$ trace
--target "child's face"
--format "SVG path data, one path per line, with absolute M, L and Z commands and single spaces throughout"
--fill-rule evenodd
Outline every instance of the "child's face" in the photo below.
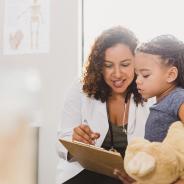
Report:
M 160 57 L 156 55 L 154 55 L 143 53 L 137 53 L 135 57 L 135 72 L 137 75 L 137 81 L 136 79 L 137 87 L 139 92 L 143 97 L 143 98 L 147 99 L 152 97 L 155 96 L 158 98 L 167 90 L 168 86 L 167 77 L 168 67 L 164 66 L 161 62 L 162 62 Z

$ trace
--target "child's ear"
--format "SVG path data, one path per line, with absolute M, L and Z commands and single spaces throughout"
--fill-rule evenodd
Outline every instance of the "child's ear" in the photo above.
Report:
M 169 83 L 173 82 L 177 79 L 178 73 L 178 69 L 177 68 L 173 66 L 174 67 L 169 68 L 168 72 L 167 81 Z

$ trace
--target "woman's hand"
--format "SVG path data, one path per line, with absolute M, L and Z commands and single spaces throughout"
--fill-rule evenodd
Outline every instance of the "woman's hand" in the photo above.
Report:
M 96 132 L 93 132 L 88 125 L 84 124 L 83 124 L 79 125 L 80 126 L 74 128 L 73 131 L 72 139 L 76 141 L 78 141 L 88 144 L 95 144 L 95 140 L 99 138 L 100 136 L 100 134 Z
M 136 183 L 135 180 L 134 180 L 127 175 L 127 174 L 122 172 L 117 169 L 114 170 L 114 175 L 115 175 L 121 180 L 123 184 L 129 184 Z M 172 184 L 184 184 L 184 180 L 178 179 L 180 180 L 178 180 Z
M 178 179 L 180 180 L 178 180 L 172 184 L 184 184 L 184 180 Z
M 135 180 L 129 177 L 128 174 L 127 174 L 124 172 L 119 171 L 118 169 L 114 169 L 114 173 L 112 173 L 120 179 L 118 180 L 121 180 L 123 184 L 129 184 L 136 183 Z

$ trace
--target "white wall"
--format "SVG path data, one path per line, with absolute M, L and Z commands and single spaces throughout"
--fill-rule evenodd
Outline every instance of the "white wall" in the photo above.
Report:
M 40 128 L 39 137 L 39 165 L 38 169 L 39 173 L 38 178 L 39 184 L 55 184 L 55 173 L 57 161 L 56 149 L 55 148 L 56 136 L 57 124 L 60 118 L 60 112 L 64 94 L 66 89 L 74 78 L 77 77 L 78 71 L 78 57 L 79 59 L 78 50 L 79 52 L 78 43 L 78 34 L 79 29 L 78 18 L 78 0 L 51 0 L 51 15 L 50 20 L 51 24 L 50 31 L 50 52 L 47 54 L 25 55 L 13 56 L 2 56 L 3 30 L 3 19 L 4 21 L 3 13 L 4 9 L 3 9 L 5 0 L 0 0 L 0 66 L 4 65 L 8 65 L 10 67 L 18 67 L 22 68 L 31 66 L 37 68 L 41 72 L 41 76 L 43 84 L 43 90 L 42 92 L 45 116 L 44 117 L 44 125 Z

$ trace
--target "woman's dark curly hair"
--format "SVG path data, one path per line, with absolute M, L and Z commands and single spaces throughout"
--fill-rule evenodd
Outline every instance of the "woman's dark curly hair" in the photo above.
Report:
M 167 65 L 168 66 L 174 66 L 177 68 L 178 72 L 178 76 L 175 81 L 176 85 L 180 87 L 184 88 L 184 43 L 172 35 L 162 35 L 160 36 L 159 36 L 146 43 L 144 43 L 137 48 L 136 51 L 137 52 L 141 52 L 154 55 L 160 56 L 160 57 L 162 60 L 163 64 Z
M 111 89 L 106 83 L 104 80 L 102 72 L 103 68 L 105 53 L 105 51 L 109 48 L 114 46 L 117 44 L 123 44 L 129 47 L 129 48 L 133 55 L 138 42 L 138 41 L 134 34 L 129 30 L 120 26 L 119 26 L 112 28 L 105 31 L 97 38 L 93 46 L 90 54 L 88 58 L 88 61 L 86 66 L 85 71 L 83 74 L 83 92 L 89 97 L 93 97 L 97 100 L 99 100 L 103 102 L 107 101 L 108 97 L 111 96 Z M 140 94 L 138 92 L 136 86 L 135 79 L 135 77 L 133 81 L 130 85 L 127 90 L 127 99 L 133 92 L 136 104 L 142 102 L 142 98 Z

